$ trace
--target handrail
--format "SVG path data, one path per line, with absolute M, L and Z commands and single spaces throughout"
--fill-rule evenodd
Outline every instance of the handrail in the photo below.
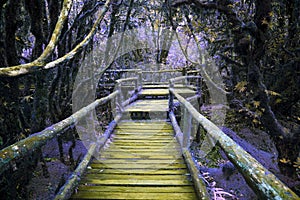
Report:
M 75 170 L 69 177 L 65 184 L 61 187 L 54 200 L 62 200 L 69 199 L 78 185 L 80 181 L 81 177 L 85 172 L 88 166 L 92 159 L 92 157 L 95 153 L 100 151 L 104 146 L 107 140 L 117 125 L 121 118 L 121 115 L 117 115 L 115 119 L 111 122 L 101 138 L 96 142 L 91 144 L 89 148 L 87 153 L 83 159 L 79 164 Z
M 142 71 L 142 73 L 159 73 L 174 72 L 182 72 L 182 69 L 166 69 L 168 70 L 163 70 L 149 71 Z
M 115 70 L 112 69 L 104 71 L 107 72 L 138 72 L 142 70 L 140 69 L 117 69 Z
M 5 148 L 0 151 L 0 175 L 7 169 L 8 169 L 11 163 L 16 160 L 20 158 L 25 156 L 34 150 L 37 149 L 46 144 L 47 141 L 59 135 L 64 131 L 77 122 L 83 117 L 91 111 L 100 105 L 104 104 L 117 96 L 119 92 L 116 91 L 111 94 L 103 98 L 97 100 L 85 107 L 79 110 L 67 118 L 47 128 L 40 132 L 33 134 L 26 138 L 9 146 Z
M 193 79 L 194 77 L 194 79 L 199 78 L 203 78 L 200 76 L 179 76 L 181 77 L 177 77 L 170 80 L 171 84 L 172 83 L 180 81 L 189 79 Z
M 128 78 L 124 78 L 116 80 L 117 83 L 121 83 L 129 81 L 136 81 L 139 79 L 136 77 L 130 77 Z
M 204 128 L 211 137 L 218 141 L 218 145 L 222 148 L 230 160 L 237 168 L 251 188 L 262 198 L 267 199 L 288 199 L 295 200 L 300 198 L 273 174 L 265 168 L 247 152 L 244 150 L 214 124 L 209 120 L 202 115 L 186 100 L 173 89 L 171 87 L 169 90 L 171 95 L 170 96 L 174 95 L 181 104 L 190 115 Z M 183 132 L 183 138 L 188 137 L 185 132 Z M 187 146 L 182 149 L 186 150 Z

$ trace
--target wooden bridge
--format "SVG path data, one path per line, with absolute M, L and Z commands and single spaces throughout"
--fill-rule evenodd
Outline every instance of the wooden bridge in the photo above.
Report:
M 142 72 L 138 70 L 135 77 L 126 78 L 117 80 L 116 85 L 117 90 L 106 97 L 97 100 L 76 112 L 72 116 L 0 151 L 0 170 L 1 174 L 11 167 L 13 162 L 33 152 L 42 146 L 49 140 L 62 134 L 69 127 L 77 123 L 97 107 L 114 99 L 118 108 L 113 120 L 103 134 L 90 143 L 88 152 L 64 185 L 57 194 L 55 199 L 181 199 L 210 199 L 209 193 L 189 150 L 192 126 L 198 125 L 212 138 L 218 141 L 216 145 L 220 146 L 230 160 L 244 177 L 247 182 L 261 199 L 299 199 L 299 197 L 250 155 L 246 152 L 216 126 L 202 115 L 198 111 L 190 102 L 201 99 L 201 76 L 183 76 L 170 79 L 169 84 L 163 83 L 151 83 L 147 84 L 143 82 Z

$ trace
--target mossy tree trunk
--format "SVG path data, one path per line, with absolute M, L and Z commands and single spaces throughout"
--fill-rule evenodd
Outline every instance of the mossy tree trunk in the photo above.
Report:
M 19 78 L 0 78 L 0 102 L 1 107 L 0 112 L 0 125 L 1 129 L 0 142 L 0 147 L 6 146 L 13 143 L 18 140 L 23 131 L 22 119 L 20 115 L 19 94 Z M 0 59 L 0 64 L 6 66 L 15 65 L 19 64 L 19 60 L 17 55 L 16 40 L 16 32 L 18 27 L 17 22 L 17 18 L 19 11 L 20 1 L 8 1 L 4 9 L 2 2 L 1 11 L 1 19 L 0 31 L 3 33 L 4 37 L 1 37 L 0 42 L 1 43 L 0 50 L 3 54 L 1 54 Z

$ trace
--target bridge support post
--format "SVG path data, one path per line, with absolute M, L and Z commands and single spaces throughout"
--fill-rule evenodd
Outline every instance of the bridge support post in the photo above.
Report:
M 138 81 L 138 86 L 139 88 L 137 89 L 142 88 L 142 72 L 140 69 L 137 73 Z
M 123 101 L 123 97 L 122 90 L 121 82 L 117 82 L 117 88 L 118 94 L 116 98 L 116 108 L 118 113 L 122 112 L 123 111 L 123 107 L 122 105 Z
M 174 96 L 172 92 L 170 91 L 174 89 L 174 84 L 171 80 L 169 83 L 169 103 L 168 101 L 169 107 L 169 112 L 173 112 L 174 110 Z
M 192 124 L 192 117 L 188 110 L 185 108 L 184 108 L 183 125 L 183 143 L 182 147 L 188 149 L 190 146 L 190 140 Z

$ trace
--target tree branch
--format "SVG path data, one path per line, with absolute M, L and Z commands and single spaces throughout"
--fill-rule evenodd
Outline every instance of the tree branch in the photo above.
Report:
M 90 32 L 89 33 L 75 48 L 65 55 L 51 62 L 47 63 L 46 64 L 41 61 L 45 61 L 45 58 L 41 59 L 42 58 L 39 58 L 31 63 L 26 64 L 22 65 L 5 68 L 0 68 L 0 77 L 13 77 L 22 75 L 35 72 L 41 70 L 53 68 L 59 64 L 63 62 L 71 59 L 83 48 L 87 45 L 95 33 L 106 12 L 111 1 L 112 0 L 107 0 L 107 1 L 98 16 L 97 20 L 94 24 Z M 55 44 L 52 40 L 48 43 L 50 44 L 49 50 L 50 49 L 54 48 L 56 43 Z M 67 10 L 63 8 L 62 14 L 68 14 Z M 42 54 L 44 55 L 44 56 L 49 54 L 46 52 Z M 65 0 L 65 2 L 68 2 L 72 0 L 70 0 Z M 61 23 L 59 19 L 57 23 Z M 53 33 L 58 34 L 56 31 Z

